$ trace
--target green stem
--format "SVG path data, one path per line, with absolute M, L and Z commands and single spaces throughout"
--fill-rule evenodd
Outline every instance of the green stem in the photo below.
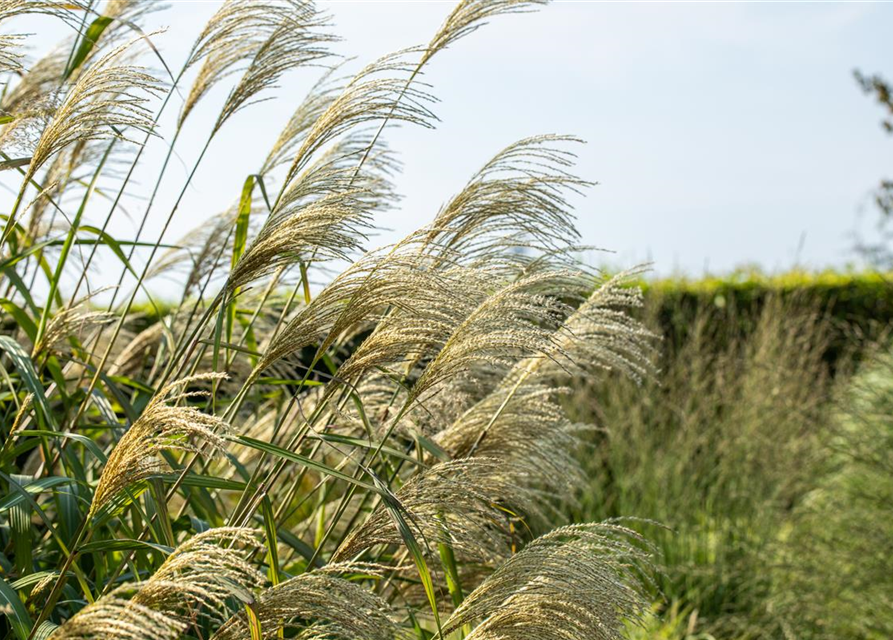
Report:
M 92 534 L 92 530 L 86 526 L 90 516 L 88 516 L 81 523 L 78 530 L 70 551 L 63 565 L 45 604 L 33 626 L 28 638 L 28 640 L 32 640 L 42 623 L 48 619 L 60 596 L 66 580 L 66 574 L 71 567 L 79 552 L 80 547 L 87 542 Z
M 116 141 L 112 140 L 106 149 L 93 175 L 90 183 L 72 223 L 63 245 L 50 285 L 50 289 L 47 299 L 47 303 L 41 315 L 34 344 L 39 344 L 45 332 L 52 305 L 52 300 L 57 291 L 64 267 L 78 231 L 80 223 L 90 197 L 94 190 L 98 179 Z
M 16 217 L 29 182 L 32 173 L 30 169 L 25 173 L 26 174 L 15 200 L 11 211 L 8 216 L 6 225 L 0 241 L 0 246 L 5 244 L 15 227 Z

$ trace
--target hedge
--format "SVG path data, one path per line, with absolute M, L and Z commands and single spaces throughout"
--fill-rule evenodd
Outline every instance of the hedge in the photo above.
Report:
M 778 297 L 827 315 L 835 328 L 825 359 L 832 367 L 842 354 L 883 337 L 893 325 L 893 274 L 824 272 L 810 273 L 797 271 L 771 276 L 755 272 L 738 272 L 722 278 L 711 277 L 695 280 L 683 278 L 661 279 L 641 282 L 648 304 L 656 307 L 658 325 L 669 348 L 682 342 L 698 314 L 706 311 L 715 314 L 716 320 L 737 327 L 746 333 L 768 299 Z

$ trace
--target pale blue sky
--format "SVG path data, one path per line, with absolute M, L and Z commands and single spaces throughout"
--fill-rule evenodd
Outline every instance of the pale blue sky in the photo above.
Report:
M 626 266 L 652 259 L 657 272 L 723 272 L 750 262 L 775 271 L 799 264 L 812 267 L 840 266 L 853 259 L 850 236 L 877 180 L 893 174 L 893 139 L 881 133 L 879 108 L 860 92 L 851 74 L 854 68 L 893 76 L 893 5 L 832 3 L 771 4 L 555 2 L 535 14 L 501 17 L 436 58 L 425 77 L 441 101 L 434 109 L 441 121 L 436 130 L 406 129 L 387 133 L 406 166 L 397 186 L 405 196 L 401 209 L 379 221 L 395 231 L 380 238 L 383 242 L 430 219 L 439 207 L 489 156 L 516 139 L 539 133 L 571 133 L 589 141 L 580 151 L 579 174 L 601 184 L 577 203 L 584 242 L 616 251 L 613 256 L 590 256 L 590 262 Z M 285 78 L 275 100 L 236 115 L 217 139 L 182 207 L 169 240 L 237 200 L 243 178 L 256 170 L 286 119 L 316 75 L 304 70 Z M 370 2 L 320 2 L 333 16 L 336 32 L 345 39 L 334 50 L 365 63 L 394 49 L 426 42 L 452 7 L 452 2 Z M 174 68 L 179 67 L 198 30 L 219 4 L 215 2 L 174 2 L 170 10 L 154 17 L 151 23 L 171 27 L 155 39 Z M 177 192 L 207 131 L 198 129 L 178 147 L 180 157 L 167 179 L 164 196 Z M 210 121 L 225 92 L 218 91 L 200 106 Z M 125 237 L 133 225 L 122 218 L 112 230 Z M 860 226 L 869 233 L 876 214 L 868 209 Z M 37 43 L 61 32 L 40 27 Z

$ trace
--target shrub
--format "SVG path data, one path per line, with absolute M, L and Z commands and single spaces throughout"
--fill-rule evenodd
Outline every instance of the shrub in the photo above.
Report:
M 834 373 L 839 362 L 846 370 L 854 354 L 853 347 L 883 339 L 893 319 L 893 286 L 888 275 L 880 273 L 792 272 L 771 276 L 751 271 L 740 271 L 724 277 L 710 277 L 699 280 L 680 278 L 665 279 L 642 283 L 644 292 L 656 309 L 656 329 L 665 339 L 666 348 L 672 349 L 685 342 L 699 314 L 706 308 L 714 309 L 713 323 L 719 326 L 728 326 L 733 335 L 747 336 L 755 329 L 755 321 L 764 305 L 775 299 L 790 300 L 793 305 L 810 305 L 827 317 L 831 324 L 823 359 Z
M 893 633 L 893 615 L 890 604 L 893 591 L 893 563 L 890 552 L 893 547 L 893 378 L 893 356 L 888 352 L 869 360 L 838 398 L 834 424 L 825 441 L 829 455 L 827 471 L 795 512 L 792 526 L 781 542 L 782 555 L 776 574 L 775 605 L 787 621 L 786 630 L 802 638 L 889 638 Z

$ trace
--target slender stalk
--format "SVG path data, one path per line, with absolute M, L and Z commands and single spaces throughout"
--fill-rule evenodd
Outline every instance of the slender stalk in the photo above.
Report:
M 91 394 L 97 383 L 123 325 L 139 291 L 141 285 L 147 274 L 152 262 L 172 220 L 199 166 L 211 143 L 213 136 L 209 136 L 198 157 L 164 224 L 157 243 L 153 247 L 138 281 L 122 312 L 102 357 L 96 367 L 96 371 L 90 380 L 84 398 L 72 423 L 76 425 L 78 420 L 85 410 Z
M 76 236 L 90 196 L 96 187 L 96 183 L 109 156 L 117 140 L 113 140 L 107 147 L 96 169 L 67 235 L 57 262 L 56 269 L 50 284 L 50 290 L 48 294 L 48 303 L 40 317 L 35 344 L 39 343 L 45 331 L 50 313 L 52 301 L 58 288 L 69 252 Z M 87 265 L 82 273 L 86 273 Z
M 21 185 L 9 214 L 7 220 L 0 242 L 0 246 L 5 245 L 15 227 L 16 217 L 29 182 L 31 175 L 31 171 L 29 169 Z
M 75 540 L 60 570 L 59 575 L 56 580 L 44 606 L 34 624 L 28 640 L 32 640 L 43 622 L 48 619 L 54 608 L 65 584 L 66 580 L 66 575 L 78 555 L 80 547 L 88 542 L 92 534 L 92 530 L 87 525 L 86 517 L 80 524 L 75 536 Z

